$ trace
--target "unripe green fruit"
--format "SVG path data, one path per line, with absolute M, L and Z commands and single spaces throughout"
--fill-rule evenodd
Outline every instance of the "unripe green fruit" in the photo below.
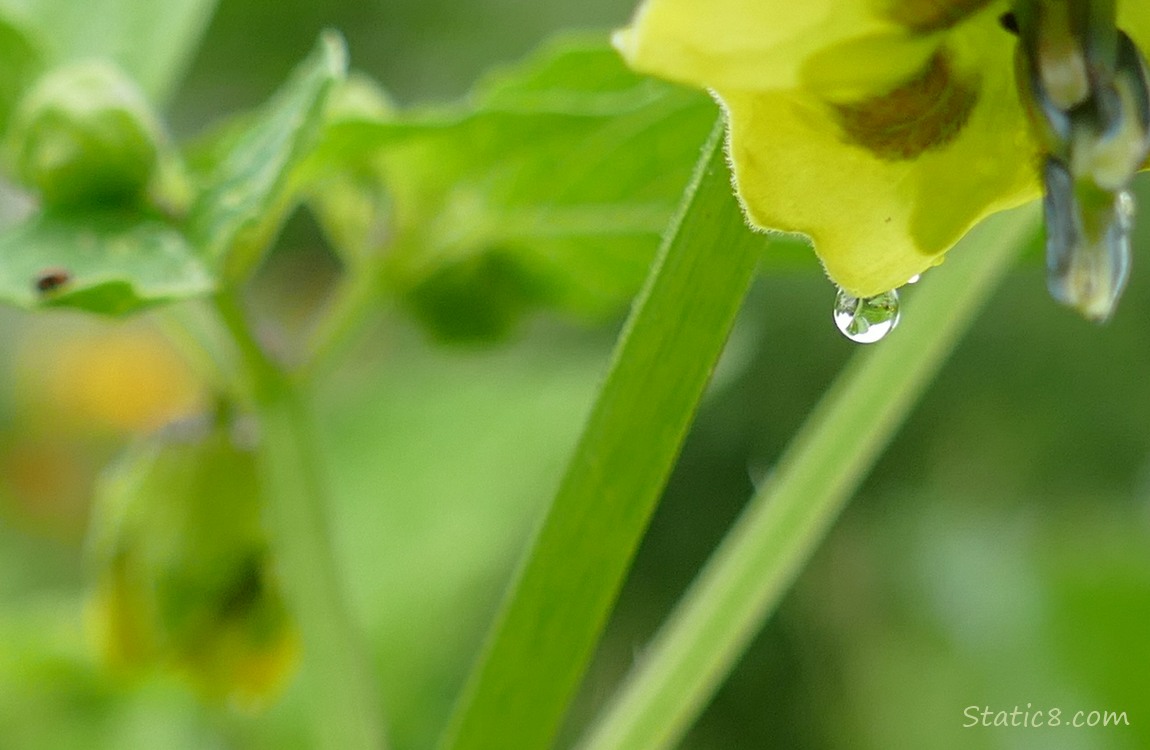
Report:
M 254 452 L 236 443 L 231 430 L 221 425 L 185 426 L 167 431 L 129 452 L 107 475 L 99 488 L 91 526 L 90 551 L 96 579 L 89 616 L 109 665 L 131 671 L 160 666 L 172 669 L 188 678 L 206 697 L 224 698 L 241 707 L 258 708 L 276 694 L 293 672 L 298 654 L 298 635 L 282 598 L 260 519 L 260 490 Z
M 26 185 L 38 191 L 47 206 L 87 206 L 126 203 L 140 198 L 156 169 L 159 155 L 160 127 L 145 98 L 126 75 L 108 63 L 89 61 L 57 68 L 39 79 L 19 103 L 13 119 L 10 141 L 14 151 L 17 176 Z

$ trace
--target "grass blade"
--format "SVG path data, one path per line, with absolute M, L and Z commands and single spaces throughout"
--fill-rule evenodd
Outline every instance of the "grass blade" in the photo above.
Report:
M 688 427 L 747 290 L 765 239 L 748 231 L 733 196 L 718 127 L 708 142 L 683 204 L 617 346 L 609 372 L 552 505 L 520 569 L 441 745 L 444 750 L 532 749 L 549 747 L 585 668 L 682 443 Z
M 992 218 L 975 230 L 941 270 L 929 274 L 907 308 L 901 328 L 879 346 L 859 352 L 827 393 L 782 458 L 772 478 L 761 488 L 658 634 L 650 650 L 581 745 L 581 750 L 651 750 L 673 746 L 696 718 L 761 627 L 955 345 L 1035 228 L 1035 215 L 1030 207 Z

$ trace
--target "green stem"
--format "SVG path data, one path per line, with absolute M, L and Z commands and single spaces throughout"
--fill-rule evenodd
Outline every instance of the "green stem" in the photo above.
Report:
M 382 294 L 383 281 L 382 259 L 372 258 L 353 267 L 346 272 L 330 303 L 308 338 L 307 349 L 309 356 L 298 376 L 301 382 L 314 383 L 328 374 L 339 362 L 341 357 L 356 340 L 376 314 L 381 313 L 389 298 Z
M 285 372 L 266 357 L 250 332 L 237 303 L 228 295 L 219 295 L 215 305 L 244 361 L 260 426 L 260 467 L 265 491 L 266 515 L 273 550 L 287 597 L 299 624 L 304 652 L 303 670 L 319 746 L 333 750 L 379 750 L 385 746 L 379 714 L 379 705 L 370 672 L 370 660 L 348 613 L 331 543 L 327 511 L 328 494 L 310 414 L 297 389 Z
M 651 750 L 673 746 L 689 727 L 761 627 L 977 313 L 1035 227 L 1034 212 L 1029 208 L 992 218 L 975 230 L 942 269 L 928 274 L 908 306 L 901 328 L 876 347 L 859 352 L 823 399 L 781 459 L 774 475 L 759 491 L 657 635 L 650 650 L 580 746 L 584 750 Z
M 201 300 L 187 300 L 180 303 L 168 305 L 151 314 L 157 325 L 169 339 L 188 365 L 204 383 L 219 393 L 233 394 L 237 400 L 250 401 L 249 381 L 239 353 L 229 333 L 221 327 L 217 312 Z
M 550 745 L 603 627 L 749 285 L 765 239 L 748 231 L 732 195 L 718 127 L 704 150 L 698 171 L 617 347 L 608 374 L 549 511 L 514 582 L 441 746 L 450 750 L 536 750 Z

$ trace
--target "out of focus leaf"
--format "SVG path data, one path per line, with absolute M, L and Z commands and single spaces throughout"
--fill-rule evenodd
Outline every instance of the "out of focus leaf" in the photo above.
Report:
M 25 308 L 52 306 L 72 307 L 106 314 L 121 314 L 163 302 L 207 294 L 215 284 L 181 233 L 162 218 L 144 218 L 134 212 L 104 211 L 47 213 L 36 216 L 0 236 L 0 300 Z
M 298 67 L 292 77 L 266 105 L 237 131 L 229 133 L 218 145 L 218 150 L 205 160 L 210 166 L 203 178 L 203 189 L 193 205 L 189 221 L 190 238 L 212 265 L 222 267 L 225 277 L 235 278 L 250 270 L 286 216 L 293 202 L 292 176 L 315 142 L 329 92 L 344 75 L 346 67 L 346 50 L 342 39 L 334 33 L 323 35 L 314 53 Z
M 448 339 L 483 339 L 504 334 L 526 310 L 544 306 L 585 317 L 614 313 L 637 291 L 717 112 L 706 96 L 629 73 L 603 37 L 560 40 L 521 65 L 485 79 L 462 106 L 402 113 L 336 115 L 316 163 L 366 186 L 365 171 L 374 170 L 387 190 L 393 211 L 385 273 L 392 287 L 435 334 Z M 336 204 L 321 193 L 314 200 L 331 237 L 340 238 Z M 363 250 L 343 246 L 342 251 L 354 257 Z
M 5 749 L 74 748 L 99 746 L 93 740 L 100 730 L 101 712 L 106 711 L 114 699 L 113 687 L 93 668 L 85 648 L 82 608 L 78 597 L 43 593 L 39 595 L 7 601 L 0 617 L 0 741 Z
M 110 58 L 131 74 L 154 102 L 161 102 L 168 96 L 187 63 L 215 7 L 216 0 L 167 0 L 160 2 L 135 0 L 0 0 L 0 13 L 34 32 L 45 47 L 48 63 L 55 64 L 91 57 Z
M 43 68 L 43 52 L 35 42 L 19 28 L 0 17 L 0 69 L 4 72 L 0 79 L 0 134 L 6 129 L 9 118 L 21 94 Z
M 1 234 L 0 300 L 24 307 L 65 306 L 118 315 L 158 303 L 207 294 L 216 288 L 215 268 L 222 265 L 236 275 L 250 269 L 285 216 L 291 201 L 291 174 L 307 152 L 318 127 L 328 91 L 341 76 L 345 63 L 343 43 L 333 35 L 324 37 L 317 50 L 266 108 L 218 144 L 220 150 L 212 155 L 186 225 L 180 226 L 148 211 L 74 207 L 42 212 Z M 88 191 L 102 187 L 97 181 Z

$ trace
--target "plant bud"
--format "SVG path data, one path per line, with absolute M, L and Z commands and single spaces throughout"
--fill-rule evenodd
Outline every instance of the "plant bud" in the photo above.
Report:
M 46 206 L 86 206 L 118 204 L 139 200 L 157 168 L 161 127 L 144 96 L 124 73 L 104 61 L 87 61 L 58 68 L 41 77 L 19 103 L 14 116 L 10 138 L 18 179 L 39 192 Z
M 157 666 L 170 668 L 187 677 L 203 694 L 247 708 L 256 708 L 275 695 L 292 672 L 298 656 L 298 637 L 277 585 L 260 520 L 260 502 L 255 457 L 251 451 L 237 445 L 227 429 L 201 427 L 169 432 L 133 450 L 107 475 L 99 488 L 90 541 L 96 577 L 91 614 L 104 655 L 113 667 L 134 671 Z

